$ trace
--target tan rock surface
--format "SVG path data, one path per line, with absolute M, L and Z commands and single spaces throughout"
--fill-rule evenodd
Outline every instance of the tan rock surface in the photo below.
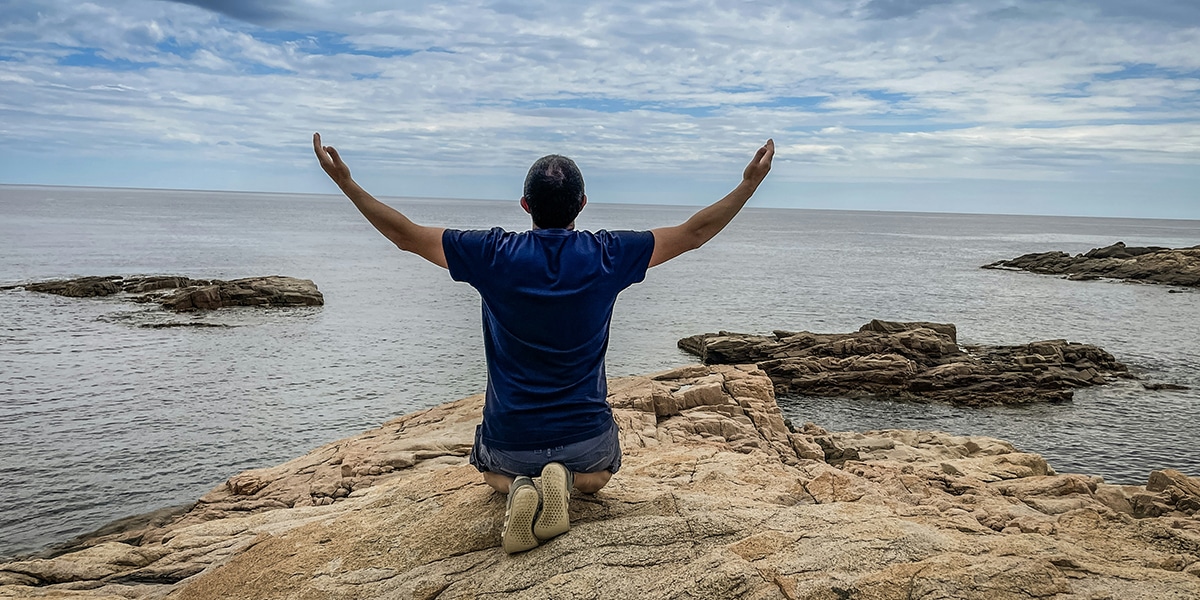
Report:
M 818 599 L 965 598 L 1148 599 L 1200 597 L 1200 521 L 1193 515 L 1197 480 L 1176 472 L 1161 472 L 1150 487 L 1105 485 L 1098 477 L 1056 474 L 1044 460 L 999 440 L 914 431 L 828 432 L 812 425 L 791 433 L 775 404 L 770 379 L 751 366 L 689 366 L 658 375 L 615 380 L 609 386 L 626 456 L 623 469 L 601 493 L 572 499 L 572 531 L 524 554 L 508 556 L 498 548 L 504 498 L 487 489 L 465 459 L 482 404 L 480 395 L 396 419 L 371 432 L 333 443 L 283 465 L 239 474 L 201 499 L 193 509 L 169 522 L 105 534 L 59 556 L 0 564 L 0 597 L 9 598 L 658 598 L 761 598 Z M 1160 514 L 1138 518 L 1133 514 L 1140 497 Z

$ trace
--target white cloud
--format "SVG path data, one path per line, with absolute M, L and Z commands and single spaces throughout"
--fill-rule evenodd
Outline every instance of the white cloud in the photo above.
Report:
M 0 28 L 0 115 L 23 126 L 3 129 L 4 141 L 29 153 L 70 152 L 83 157 L 121 150 L 169 157 L 291 164 L 290 149 L 316 128 L 364 162 L 454 172 L 509 166 L 550 150 L 582 154 L 599 169 L 686 173 L 732 172 L 761 138 L 774 134 L 781 145 L 779 178 L 931 177 L 945 179 L 1005 176 L 1053 179 L 1085 178 L 1091 169 L 1143 164 L 1187 167 L 1199 159 L 1200 31 L 1184 3 L 1134 16 L 1117 4 L 1015 0 L 1000 12 L 975 3 L 905 0 L 796 3 L 768 6 L 731 0 L 590 3 L 473 1 L 398 9 L 388 1 L 358 2 L 353 10 L 318 0 L 277 3 L 270 10 L 230 1 L 72 3 L 54 0 L 28 5 L 0 2 L 9 17 Z

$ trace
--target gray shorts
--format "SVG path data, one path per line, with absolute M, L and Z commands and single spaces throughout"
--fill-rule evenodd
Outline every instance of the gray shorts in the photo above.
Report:
M 613 422 L 609 431 L 590 439 L 561 446 L 538 450 L 504 450 L 487 447 L 481 440 L 481 426 L 477 426 L 474 443 L 469 460 L 480 472 L 493 472 L 511 477 L 524 476 L 538 476 L 545 465 L 551 462 L 559 462 L 575 473 L 587 473 L 609 471 L 615 474 L 620 468 L 622 455 L 619 440 L 619 427 Z

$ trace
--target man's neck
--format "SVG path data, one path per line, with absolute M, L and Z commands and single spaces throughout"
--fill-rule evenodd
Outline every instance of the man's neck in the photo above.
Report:
M 575 222 L 573 221 L 563 229 L 574 231 L 575 227 Z M 532 223 L 532 230 L 538 230 L 545 229 L 547 228 L 542 228 L 536 225 L 536 223 Z

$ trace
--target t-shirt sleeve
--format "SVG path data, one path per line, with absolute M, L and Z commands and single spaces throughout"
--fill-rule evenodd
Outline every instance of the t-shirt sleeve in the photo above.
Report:
M 644 280 L 654 248 L 654 238 L 651 231 L 613 231 L 605 232 L 609 255 L 614 264 L 614 272 L 618 275 L 619 289 L 623 289 Z
M 442 242 L 450 275 L 453 280 L 473 284 L 478 280 L 478 275 L 491 263 L 494 256 L 497 241 L 504 232 L 500 227 L 487 230 L 461 230 L 447 229 L 443 231 Z

